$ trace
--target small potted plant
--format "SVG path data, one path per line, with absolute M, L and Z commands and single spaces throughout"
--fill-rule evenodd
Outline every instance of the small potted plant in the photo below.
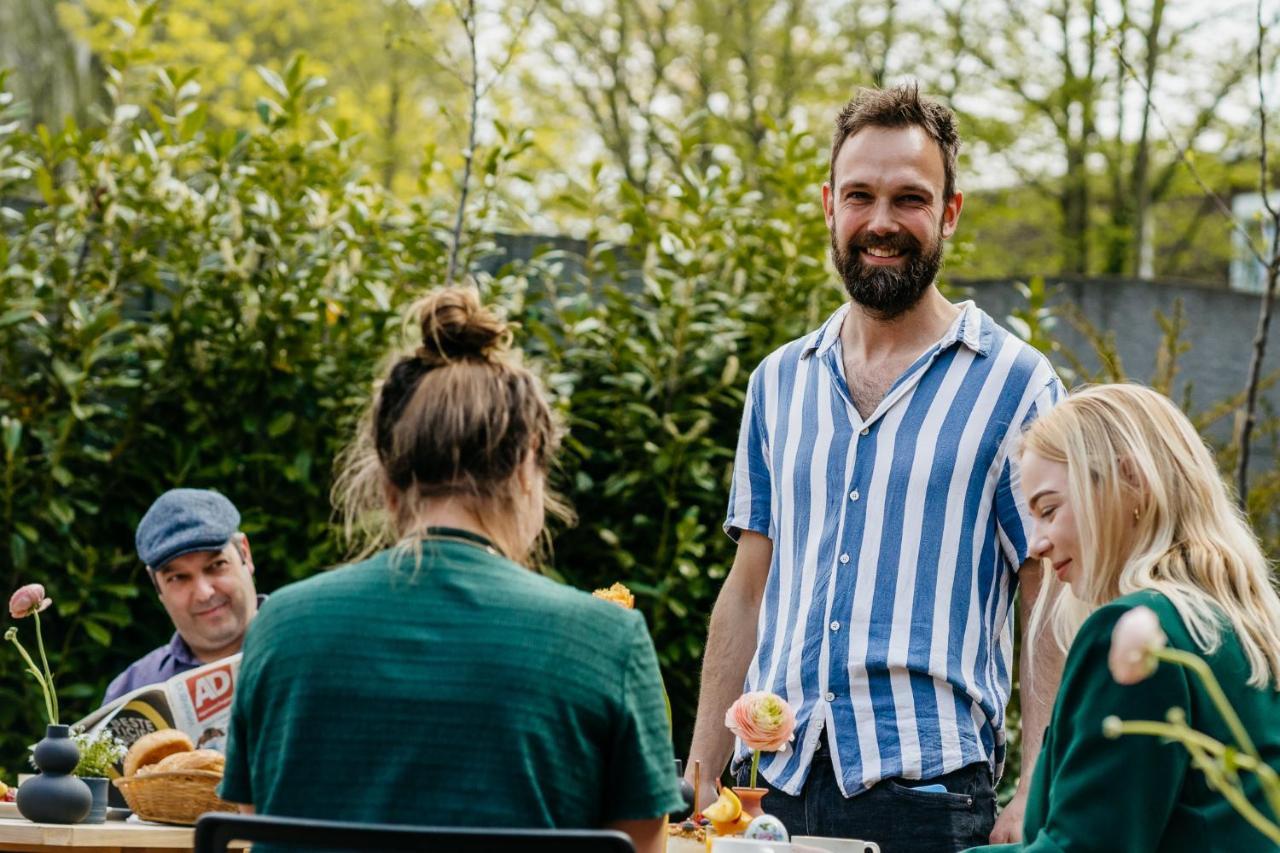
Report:
M 105 728 L 94 733 L 86 733 L 77 728 L 72 730 L 72 739 L 79 749 L 80 757 L 73 773 L 88 785 L 93 797 L 91 809 L 84 823 L 102 823 L 106 817 L 109 778 L 108 774 L 111 768 L 123 759 L 127 748 L 111 731 Z

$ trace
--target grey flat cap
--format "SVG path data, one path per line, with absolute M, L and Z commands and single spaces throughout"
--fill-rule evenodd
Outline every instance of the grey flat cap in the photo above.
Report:
M 240 515 L 237 508 L 224 496 L 214 491 L 180 488 L 163 493 L 150 507 L 138 525 L 135 538 L 137 553 L 149 570 L 156 571 L 175 558 L 192 552 L 221 550 L 230 540 L 239 527 Z

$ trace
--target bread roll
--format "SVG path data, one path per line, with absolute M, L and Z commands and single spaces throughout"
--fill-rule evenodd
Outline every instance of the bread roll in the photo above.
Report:
M 175 753 L 193 751 L 193 745 L 186 733 L 173 729 L 162 729 L 143 736 L 132 745 L 126 755 L 123 766 L 123 776 L 128 777 L 134 775 L 142 768 L 154 764 Z
M 144 775 L 149 772 L 153 773 L 189 770 L 203 770 L 215 772 L 221 774 L 224 768 L 225 760 L 223 754 L 215 750 L 203 749 L 191 751 L 178 752 L 170 755 L 153 765 L 148 766 L 142 771 Z

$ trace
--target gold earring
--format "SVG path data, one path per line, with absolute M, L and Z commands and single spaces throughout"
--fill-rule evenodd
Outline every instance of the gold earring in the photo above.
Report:
M 1136 523 L 1140 519 L 1140 515 L 1138 507 L 1133 507 L 1133 518 Z

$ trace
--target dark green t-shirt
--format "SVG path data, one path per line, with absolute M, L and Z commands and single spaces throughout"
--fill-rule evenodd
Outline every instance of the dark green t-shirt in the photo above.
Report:
M 1234 739 L 1197 676 L 1178 665 L 1161 663 L 1151 678 L 1128 687 L 1115 683 L 1106 663 L 1116 622 L 1126 611 L 1141 604 L 1155 611 L 1172 647 L 1201 654 L 1171 602 L 1163 594 L 1147 591 L 1122 596 L 1089 616 L 1072 643 L 1050 723 L 1029 789 L 1021 844 L 974 848 L 970 853 L 1072 853 L 1076 851 L 1123 851 L 1127 853 L 1256 853 L 1278 849 L 1234 811 L 1221 794 L 1209 788 L 1204 774 L 1192 765 L 1185 747 L 1147 735 L 1126 735 L 1111 741 L 1102 734 L 1102 721 L 1112 714 L 1122 719 L 1164 721 L 1169 708 L 1182 708 L 1191 727 L 1230 745 Z M 1220 648 L 1206 659 L 1265 762 L 1280 772 L 1280 694 L 1272 687 L 1259 689 L 1248 686 L 1249 668 L 1237 637 L 1229 627 L 1222 631 Z M 1241 772 L 1248 798 L 1264 813 L 1269 813 L 1255 775 Z
M 423 544 L 422 561 L 393 550 L 289 586 L 272 595 L 248 631 L 234 702 L 221 797 L 254 806 L 263 814 L 355 821 L 489 827 L 594 828 L 615 820 L 656 818 L 682 807 L 655 652 L 641 615 L 553 582 L 466 541 L 430 539 Z

